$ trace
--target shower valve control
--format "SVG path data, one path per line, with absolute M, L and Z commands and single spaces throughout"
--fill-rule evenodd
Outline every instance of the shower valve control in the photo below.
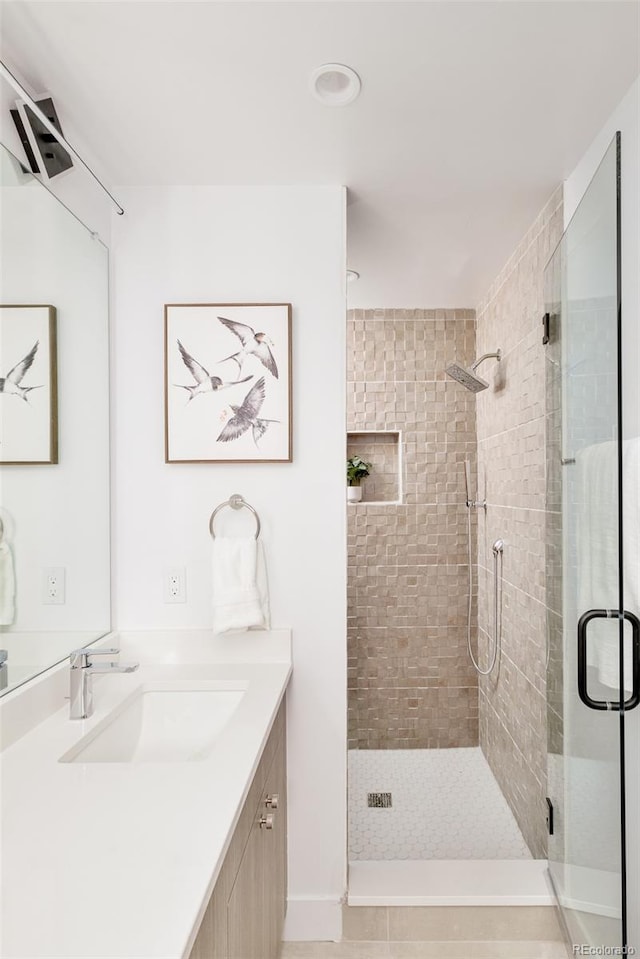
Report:
M 273 815 L 268 815 L 266 816 L 262 816 L 259 821 L 260 828 L 262 829 L 273 830 Z
M 265 807 L 273 809 L 277 809 L 279 804 L 279 795 L 277 794 L 267 795 L 265 802 Z

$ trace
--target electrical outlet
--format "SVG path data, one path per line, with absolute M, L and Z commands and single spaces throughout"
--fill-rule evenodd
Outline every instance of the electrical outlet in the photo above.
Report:
M 42 600 L 43 604 L 54 605 L 61 605 L 65 604 L 65 567 L 51 567 L 43 569 L 43 591 Z
M 186 571 L 184 567 L 174 568 L 165 570 L 163 586 L 163 595 L 165 603 L 186 603 Z

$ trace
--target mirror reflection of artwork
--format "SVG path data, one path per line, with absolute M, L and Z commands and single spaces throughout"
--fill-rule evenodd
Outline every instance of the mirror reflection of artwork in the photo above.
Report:
M 52 464 L 58 462 L 57 439 L 56 340 L 56 310 L 52 305 L 32 306 L 2 305 L 0 309 L 0 463 L 9 465 Z
M 165 309 L 165 462 L 291 462 L 291 304 L 169 304 Z

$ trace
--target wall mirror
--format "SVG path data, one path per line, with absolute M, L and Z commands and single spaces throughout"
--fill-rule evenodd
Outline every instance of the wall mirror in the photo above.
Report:
M 0 666 L 1 695 L 65 658 L 71 650 L 102 637 L 110 629 L 108 251 L 104 244 L 5 148 L 0 146 L 0 648 L 6 651 L 5 665 Z

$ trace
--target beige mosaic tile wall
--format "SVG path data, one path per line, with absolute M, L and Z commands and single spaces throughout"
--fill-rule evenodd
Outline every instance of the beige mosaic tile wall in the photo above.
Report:
M 554 598 L 546 593 L 545 556 L 556 545 L 559 519 L 548 496 L 545 477 L 546 448 L 554 431 L 547 428 L 554 413 L 545 390 L 545 357 L 541 322 L 544 311 L 544 268 L 562 233 L 562 188 L 557 189 L 477 309 L 477 354 L 502 349 L 504 357 L 499 364 L 489 361 L 479 371 L 491 384 L 477 399 L 478 472 L 480 487 L 488 502 L 486 515 L 480 510 L 478 530 L 479 607 L 478 617 L 481 664 L 486 664 L 488 638 L 493 632 L 493 541 L 504 539 L 502 654 L 498 673 L 481 680 L 479 697 L 480 743 L 535 858 L 545 858 L 547 845 L 545 818 L 547 731 L 546 673 L 546 625 L 557 617 L 558 610 Z
M 367 503 L 376 496 L 391 497 L 393 485 L 389 479 L 390 443 L 381 440 L 378 452 L 373 441 L 362 450 L 353 437 L 348 450 L 373 463 L 372 476 L 364 482 L 364 503 L 348 506 L 349 567 L 348 572 L 349 748 L 420 748 L 478 745 L 477 681 L 466 650 L 467 582 L 467 512 L 465 507 L 464 460 L 468 457 L 476 474 L 475 397 L 444 374 L 445 367 L 454 360 L 470 364 L 475 354 L 475 313 L 471 310 L 369 310 L 348 313 L 348 431 L 401 431 L 404 494 L 401 505 Z M 376 487 L 376 470 L 385 478 Z

